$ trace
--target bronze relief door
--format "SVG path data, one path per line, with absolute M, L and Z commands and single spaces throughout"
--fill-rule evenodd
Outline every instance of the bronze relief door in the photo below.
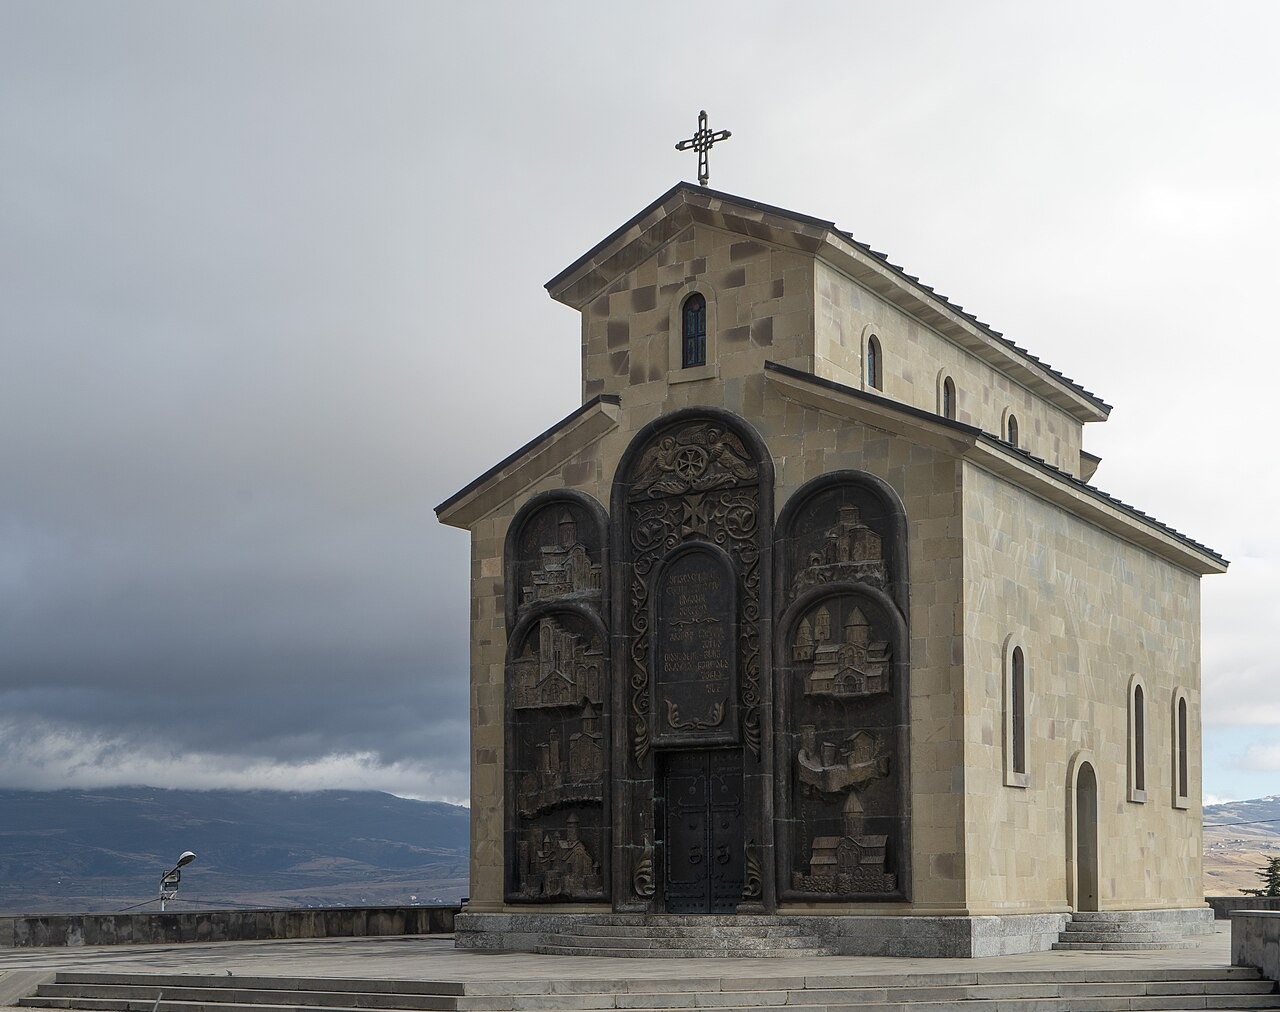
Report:
M 734 913 L 743 899 L 745 846 L 742 750 L 724 750 L 670 753 L 665 757 L 662 798 L 665 810 L 664 827 L 665 906 L 668 913 Z

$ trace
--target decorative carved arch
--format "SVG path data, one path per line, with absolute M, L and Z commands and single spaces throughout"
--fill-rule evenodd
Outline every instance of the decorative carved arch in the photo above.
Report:
M 772 906 L 771 854 L 772 830 L 765 787 L 772 772 L 770 705 L 772 692 L 771 666 L 773 463 L 763 440 L 745 420 L 720 409 L 696 406 L 659 417 L 638 432 L 620 459 L 610 495 L 614 711 L 614 766 L 620 777 L 614 800 L 615 847 L 614 862 L 615 907 L 620 910 L 657 911 L 664 909 L 662 855 L 655 851 L 655 750 L 680 743 L 680 747 L 741 746 L 744 766 L 745 887 L 739 909 L 762 911 Z M 716 607 L 732 609 L 736 720 L 726 713 L 722 726 L 703 715 L 703 727 L 685 727 L 685 736 L 658 736 L 655 725 L 667 712 L 668 699 L 658 700 L 652 669 L 656 630 L 653 597 L 662 573 L 690 554 L 692 545 L 700 546 L 709 558 L 728 559 L 734 580 L 733 592 Z

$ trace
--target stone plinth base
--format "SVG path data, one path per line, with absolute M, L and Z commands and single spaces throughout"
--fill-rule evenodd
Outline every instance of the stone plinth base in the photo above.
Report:
M 1016 914 L 997 916 L 844 916 L 778 915 L 698 916 L 532 912 L 513 913 L 459 913 L 455 919 L 455 944 L 457 948 L 526 951 L 561 954 L 661 957 L 845 955 L 924 957 L 977 957 L 1049 950 L 1068 922 L 1068 914 Z

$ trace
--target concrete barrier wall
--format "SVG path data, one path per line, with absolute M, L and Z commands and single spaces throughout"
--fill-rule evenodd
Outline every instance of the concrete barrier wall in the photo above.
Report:
M 1215 919 L 1227 920 L 1233 910 L 1263 910 L 1280 911 L 1280 897 L 1258 897 L 1243 895 L 1235 896 L 1209 896 L 1204 899 L 1214 910 Z
M 1234 911 L 1231 915 L 1231 944 L 1233 965 L 1257 968 L 1265 977 L 1280 981 L 1280 911 Z
M 129 944 L 166 944 L 191 942 L 397 935 L 421 935 L 452 932 L 458 906 L 408 906 L 359 908 L 295 908 L 252 910 L 222 910 L 122 913 L 98 913 L 0 917 L 0 948 Z

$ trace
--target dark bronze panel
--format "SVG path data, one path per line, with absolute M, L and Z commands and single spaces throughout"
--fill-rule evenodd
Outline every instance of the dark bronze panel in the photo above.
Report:
M 664 759 L 665 839 L 665 906 L 670 913 L 733 913 L 743 900 L 745 851 L 742 758 L 740 749 L 720 752 L 669 753 Z
M 639 432 L 619 463 L 612 494 L 611 573 L 613 648 L 615 801 L 615 908 L 630 911 L 667 910 L 667 874 L 657 845 L 667 827 L 654 816 L 664 761 L 658 750 L 739 744 L 739 817 L 725 828 L 745 838 L 721 853 L 731 855 L 728 869 L 717 865 L 717 888 L 735 893 L 717 900 L 717 909 L 765 910 L 773 905 L 772 825 L 767 821 L 773 762 L 772 728 L 763 723 L 772 700 L 772 462 L 761 440 L 742 419 L 713 408 L 692 408 L 661 417 Z M 717 828 L 708 812 L 705 833 Z
M 777 724 L 775 768 L 779 894 L 786 899 L 889 900 L 909 898 L 910 868 L 909 752 L 909 677 L 907 621 L 906 519 L 897 496 L 884 481 L 865 473 L 847 471 L 825 476 L 799 489 L 783 509 L 778 526 L 776 591 L 779 608 L 775 662 Z
M 671 555 L 656 575 L 651 626 L 654 630 L 653 675 L 654 744 L 658 745 L 737 740 L 737 701 L 736 578 L 730 556 L 711 545 L 696 543 Z

